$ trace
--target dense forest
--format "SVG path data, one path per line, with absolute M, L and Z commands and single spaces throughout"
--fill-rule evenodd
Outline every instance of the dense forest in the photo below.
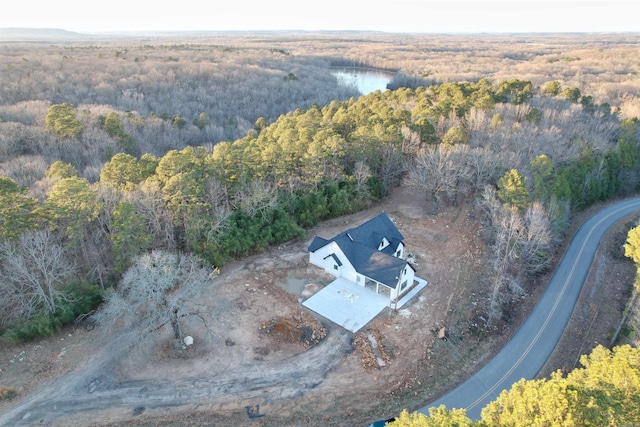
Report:
M 283 36 L 200 37 L 186 40 L 141 39 L 54 43 L 5 42 L 0 47 L 0 273 L 0 331 L 2 340 L 13 342 L 48 334 L 94 309 L 111 290 L 129 281 L 144 258 L 157 251 L 192 254 L 211 271 L 227 262 L 306 235 L 305 230 L 323 220 L 364 209 L 385 198 L 397 186 L 408 186 L 432 202 L 434 215 L 443 204 L 471 204 L 492 253 L 492 275 L 486 278 L 485 324 L 476 325 L 478 338 L 491 333 L 497 320 L 509 318 L 511 308 L 536 285 L 535 278 L 550 269 L 554 248 L 562 241 L 573 213 L 600 201 L 636 193 L 640 184 L 640 138 L 637 40 L 630 36 L 607 36 L 577 44 L 571 36 L 543 40 L 522 38 L 515 46 L 498 37 L 487 40 L 487 49 L 473 50 L 470 41 L 458 38 L 371 36 L 366 41 L 345 35 Z M 354 88 L 341 86 L 331 71 L 331 65 L 364 65 L 398 72 L 389 89 L 360 96 Z M 579 387 L 577 375 L 534 384 L 537 389 Z M 612 356 L 595 353 L 583 362 L 590 367 Z M 589 398 L 571 393 L 573 405 Z M 614 355 L 638 358 L 624 348 Z
M 486 237 L 494 249 L 495 275 L 487 285 L 491 294 L 486 327 L 506 313 L 513 296 L 524 295 L 531 278 L 547 269 L 552 246 L 560 240 L 572 213 L 596 201 L 635 192 L 638 182 L 638 124 L 632 118 L 635 90 L 623 79 L 606 75 L 618 88 L 596 97 L 566 83 L 569 70 L 559 73 L 564 77 L 539 84 L 516 77 L 496 82 L 484 77 L 473 80 L 438 82 L 413 69 L 412 55 L 394 62 L 384 50 L 375 60 L 367 52 L 398 40 L 372 38 L 355 59 L 347 39 L 220 37 L 213 43 L 167 44 L 148 41 L 43 44 L 14 42 L 3 45 L 0 101 L 0 170 L 2 174 L 2 309 L 1 327 L 14 329 L 30 319 L 54 327 L 96 304 L 104 290 L 114 285 L 138 256 L 154 248 L 192 252 L 213 266 L 304 235 L 304 229 L 324 219 L 359 210 L 385 197 L 396 185 L 409 185 L 433 201 L 435 215 L 439 204 L 478 199 L 478 218 L 488 224 Z M 403 79 L 406 86 L 359 97 L 354 87 L 343 87 L 331 73 L 331 65 L 349 64 L 389 68 L 404 66 L 389 87 Z M 533 63 L 543 56 L 554 65 L 558 47 L 522 42 L 536 47 Z M 624 37 L 607 41 L 613 49 L 632 50 Z M 445 38 L 434 47 L 450 53 L 451 41 Z M 634 72 L 636 64 L 622 63 L 623 70 Z M 416 52 L 432 39 L 417 40 Z M 624 89 L 624 101 L 612 97 Z M 302 42 L 310 42 L 302 55 Z

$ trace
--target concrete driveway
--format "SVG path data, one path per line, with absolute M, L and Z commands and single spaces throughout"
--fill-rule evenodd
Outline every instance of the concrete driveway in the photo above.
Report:
M 302 303 L 303 306 L 329 320 L 350 331 L 355 333 L 380 313 L 384 308 L 390 306 L 388 297 L 357 285 L 343 278 L 338 278 Z
M 415 278 L 417 285 L 403 297 L 399 301 L 397 306 L 390 307 L 388 295 L 378 294 L 371 290 L 358 285 L 343 278 L 338 278 L 302 303 L 303 306 L 332 322 L 354 333 L 361 329 L 381 312 L 385 307 L 400 308 L 424 288 L 428 284 L 424 279 Z

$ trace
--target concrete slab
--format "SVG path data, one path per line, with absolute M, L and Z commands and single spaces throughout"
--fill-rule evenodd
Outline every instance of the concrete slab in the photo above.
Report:
M 348 330 L 355 333 L 380 313 L 384 308 L 390 306 L 388 297 L 357 285 L 343 278 L 338 278 L 302 303 L 303 306 Z
M 326 286 L 311 297 L 302 303 L 302 305 L 331 321 L 354 333 L 363 327 L 374 318 L 386 307 L 390 306 L 390 302 L 387 296 L 359 286 L 343 278 L 338 278 Z M 390 307 L 398 310 L 428 285 L 426 280 L 415 277 L 417 284 L 414 288 L 401 298 L 396 307 Z

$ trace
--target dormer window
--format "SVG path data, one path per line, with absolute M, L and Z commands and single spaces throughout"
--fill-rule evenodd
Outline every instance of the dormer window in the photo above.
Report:
M 379 252 L 380 251 L 386 247 L 389 246 L 390 243 L 389 240 L 385 237 L 384 236 L 381 242 L 378 247 Z

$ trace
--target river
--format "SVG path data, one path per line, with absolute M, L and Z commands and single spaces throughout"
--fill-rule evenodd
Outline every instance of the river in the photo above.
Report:
M 346 67 L 332 67 L 332 74 L 338 78 L 339 83 L 348 86 L 354 87 L 363 95 L 373 92 L 377 90 L 384 91 L 387 85 L 393 79 L 394 73 L 374 69 Z

